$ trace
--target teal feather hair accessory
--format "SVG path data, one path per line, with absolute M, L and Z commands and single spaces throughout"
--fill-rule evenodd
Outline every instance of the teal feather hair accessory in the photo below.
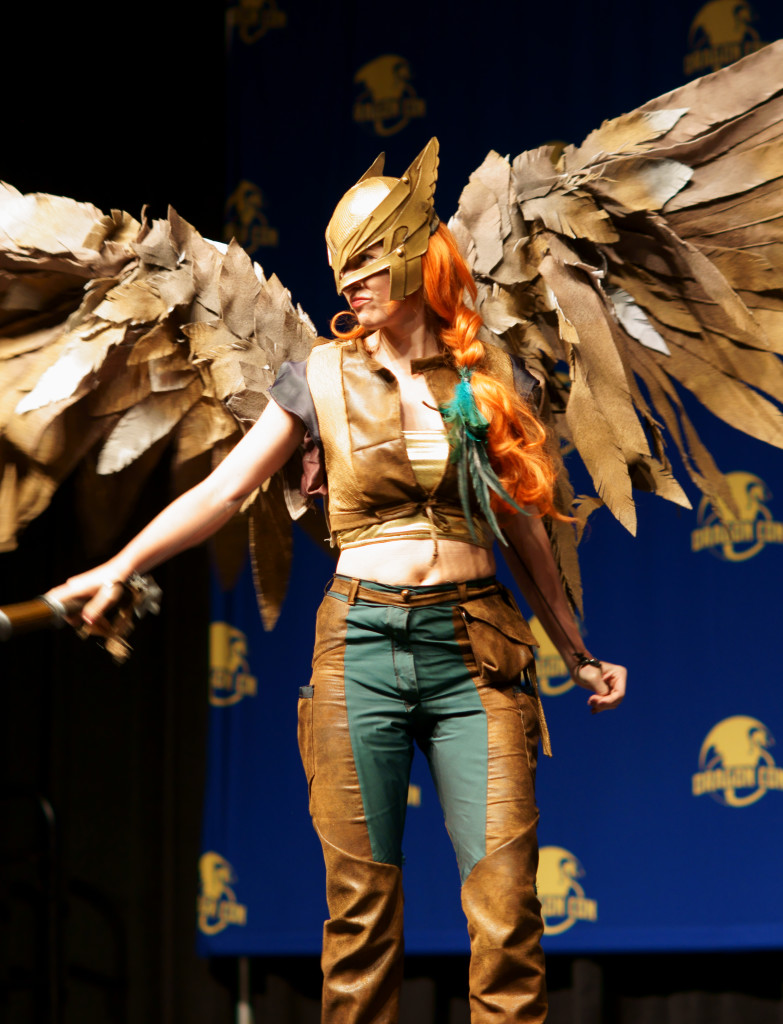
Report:
M 490 489 L 518 512 L 525 512 L 505 490 L 490 463 L 487 451 L 487 443 L 489 422 L 478 409 L 470 381 L 474 370 L 468 367 L 458 367 L 459 378 L 452 401 L 439 409 L 447 428 L 450 451 L 450 461 L 457 464 L 459 493 L 462 507 L 472 539 L 477 540 L 470 507 L 468 484 L 470 480 L 481 510 L 494 533 L 503 544 L 507 544 L 491 507 Z

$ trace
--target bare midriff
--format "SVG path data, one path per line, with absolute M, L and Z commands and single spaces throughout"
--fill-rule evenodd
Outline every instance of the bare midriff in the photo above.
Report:
M 336 571 L 342 575 L 394 586 L 422 586 L 465 581 L 495 575 L 495 562 L 492 550 L 463 542 L 439 539 L 437 560 L 433 563 L 433 541 L 423 540 L 389 541 L 347 549 L 341 552 Z

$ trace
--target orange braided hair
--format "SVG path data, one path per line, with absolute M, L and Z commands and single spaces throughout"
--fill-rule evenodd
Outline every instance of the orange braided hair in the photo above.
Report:
M 481 316 L 465 303 L 465 292 L 474 302 L 477 294 L 475 282 L 451 234 L 442 223 L 430 239 L 428 249 L 422 258 L 423 290 L 429 326 L 449 351 L 455 366 L 472 369 L 471 384 L 477 406 L 488 422 L 488 452 L 492 466 L 504 488 L 519 506 L 536 505 L 541 513 L 564 519 L 554 508 L 553 495 L 557 469 L 546 445 L 546 429 L 517 394 L 481 368 L 486 346 L 477 336 L 482 324 Z M 359 339 L 369 333 L 358 324 L 347 330 L 338 329 L 338 322 L 350 312 L 333 316 L 330 326 L 335 336 L 343 340 Z M 510 506 L 493 493 L 492 504 L 496 512 L 511 512 Z

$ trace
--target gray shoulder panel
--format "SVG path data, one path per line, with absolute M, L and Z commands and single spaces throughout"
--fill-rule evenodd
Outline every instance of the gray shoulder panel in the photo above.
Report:
M 276 379 L 270 389 L 270 394 L 281 407 L 301 420 L 320 448 L 321 442 L 315 408 L 306 378 L 307 360 L 295 362 L 283 362 Z

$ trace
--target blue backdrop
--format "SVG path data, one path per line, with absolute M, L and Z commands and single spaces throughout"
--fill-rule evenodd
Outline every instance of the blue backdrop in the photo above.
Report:
M 773 742 L 783 737 L 776 586 L 783 564 L 783 454 L 734 433 L 697 409 L 693 418 L 730 479 L 740 513 L 726 530 L 693 491 L 691 512 L 640 494 L 639 538 L 633 539 L 603 510 L 594 516 L 582 547 L 588 645 L 601 656 L 630 665 L 631 694 L 619 713 L 590 717 L 584 692 L 570 686 L 557 655 L 544 635 L 538 661 L 555 756 L 539 766 L 541 868 L 539 878 L 548 950 L 575 952 L 770 947 L 783 945 L 783 890 L 776 875 L 783 835 L 783 759 Z M 384 148 L 390 173 L 399 174 L 433 133 L 443 144 L 437 208 L 445 218 L 455 209 L 459 190 L 490 148 L 513 154 L 552 139 L 577 141 L 600 122 L 780 34 L 783 14 L 777 4 L 644 2 L 541 6 L 496 0 L 478 5 L 421 4 L 411 22 L 388 6 L 267 2 L 229 7 L 230 176 L 226 209 L 229 228 L 264 267 L 277 273 L 325 333 L 328 317 L 340 307 L 324 259 L 323 229 L 335 201 Z M 262 633 L 248 570 L 232 593 L 213 592 L 210 750 L 199 907 L 199 948 L 209 954 L 309 953 L 318 951 L 325 906 L 320 848 L 307 817 L 306 786 L 295 743 L 298 687 L 308 682 L 315 612 L 334 563 L 297 530 L 291 588 L 275 633 Z M 405 846 L 406 942 L 410 952 L 464 952 L 468 947 L 456 865 L 423 759 L 414 763 Z

